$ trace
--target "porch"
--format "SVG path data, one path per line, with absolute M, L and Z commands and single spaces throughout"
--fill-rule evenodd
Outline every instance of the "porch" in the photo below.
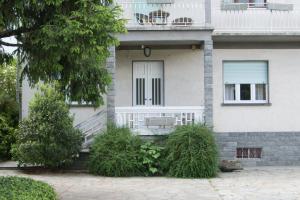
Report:
M 195 123 L 203 123 L 207 122 L 205 115 L 205 79 L 205 51 L 203 42 L 193 42 L 185 41 L 185 44 L 179 43 L 175 45 L 161 43 L 160 44 L 148 42 L 144 47 L 150 48 L 150 55 L 146 56 L 142 46 L 130 45 L 126 42 L 115 50 L 115 70 L 113 74 L 114 81 L 113 96 L 114 104 L 113 113 L 115 122 L 119 126 L 126 126 L 136 133 L 142 135 L 163 135 L 169 133 L 177 126 Z

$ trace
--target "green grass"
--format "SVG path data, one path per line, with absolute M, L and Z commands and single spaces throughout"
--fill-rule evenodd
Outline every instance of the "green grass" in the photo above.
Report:
M 0 200 L 56 200 L 58 199 L 56 194 L 53 188 L 44 182 L 32 180 L 33 179 L 18 177 L 0 177 Z

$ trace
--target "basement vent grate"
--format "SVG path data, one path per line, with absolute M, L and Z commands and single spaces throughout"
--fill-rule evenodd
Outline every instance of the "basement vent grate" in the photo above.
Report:
M 243 148 L 237 148 L 236 151 L 236 158 L 243 159 L 255 159 L 259 158 L 259 160 L 262 156 L 262 148 L 251 148 L 245 147 Z

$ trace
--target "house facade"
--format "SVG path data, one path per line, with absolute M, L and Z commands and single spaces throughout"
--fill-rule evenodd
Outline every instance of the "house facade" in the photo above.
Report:
M 213 128 L 220 151 L 221 159 L 240 159 L 246 166 L 280 165 L 300 165 L 300 159 L 300 27 L 300 2 L 295 0 L 141 0 L 119 0 L 115 1 L 123 8 L 123 16 L 127 21 L 128 34 L 119 35 L 120 46 L 110 48 L 111 54 L 107 61 L 107 67 L 114 79 L 108 90 L 105 106 L 97 109 L 83 105 L 72 105 L 71 110 L 75 117 L 75 125 L 83 130 L 86 135 L 86 142 L 90 141 L 94 134 L 103 128 L 108 120 L 114 121 L 120 126 L 127 126 L 140 135 L 147 136 L 168 134 L 175 126 L 193 123 L 205 123 Z M 34 92 L 24 80 L 22 110 L 24 118 L 28 112 L 28 104 Z

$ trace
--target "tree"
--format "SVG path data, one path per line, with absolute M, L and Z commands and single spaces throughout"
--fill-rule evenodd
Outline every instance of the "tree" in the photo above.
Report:
M 53 85 L 42 85 L 30 103 L 29 110 L 29 116 L 20 122 L 19 130 L 16 136 L 18 140 L 12 149 L 13 157 L 22 165 L 30 164 L 43 166 L 51 168 L 55 168 L 71 164 L 76 157 L 80 150 L 83 139 L 82 133 L 77 129 L 73 127 L 73 117 L 70 116 L 69 111 L 69 107 L 65 104 L 64 97 L 60 92 L 59 94 Z
M 10 159 L 11 156 L 10 151 L 12 145 L 15 141 L 15 131 L 18 125 L 18 109 L 19 107 L 15 97 L 16 97 L 16 61 L 11 59 L 11 62 L 0 65 L 0 123 L 0 160 Z
M 18 104 L 16 101 L 16 62 L 17 61 L 13 60 L 9 63 L 5 63 L 1 65 L 0 66 L 0 116 L 5 117 L 10 126 L 17 127 L 18 121 Z
M 116 34 L 125 32 L 124 20 L 120 18 L 121 14 L 121 9 L 113 3 L 113 0 L 0 0 L 0 44 L 2 48 L 5 46 L 16 46 L 21 54 L 22 61 L 24 66 L 24 73 L 32 86 L 41 81 L 46 82 L 51 82 L 55 80 L 60 83 L 60 90 L 73 101 L 86 101 L 98 105 L 103 103 L 102 95 L 106 92 L 106 87 L 110 82 L 111 79 L 105 67 L 106 58 L 109 56 L 109 47 L 114 46 L 118 44 Z M 10 56 L 0 49 L 0 62 L 4 62 L 8 60 Z M 3 38 L 14 36 L 18 42 L 17 44 L 8 43 L 3 41 Z

